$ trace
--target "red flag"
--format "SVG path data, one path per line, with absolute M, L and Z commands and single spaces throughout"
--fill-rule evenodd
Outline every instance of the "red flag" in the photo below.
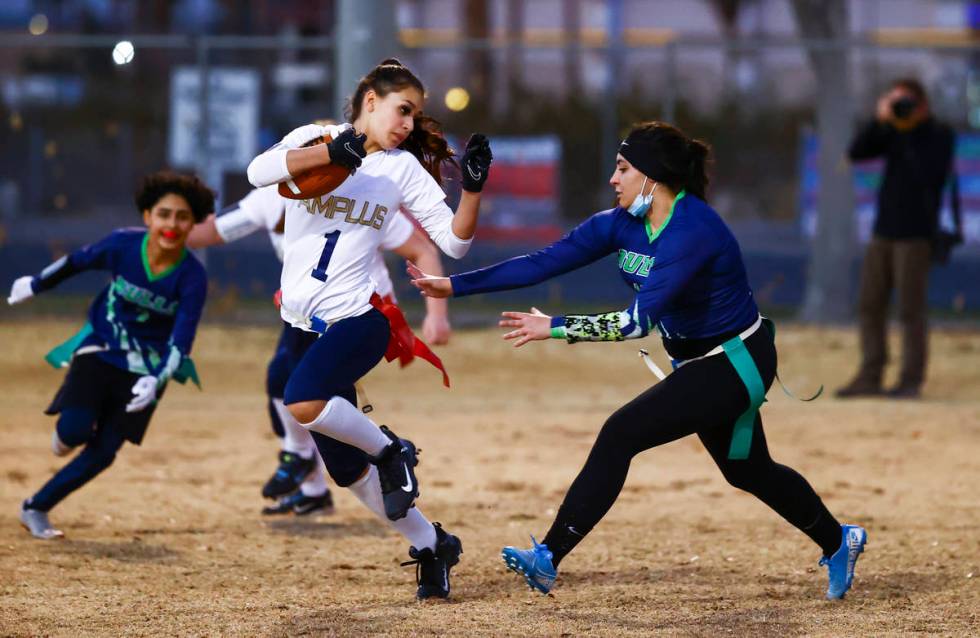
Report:
M 390 338 L 385 356 L 386 360 L 390 362 L 397 358 L 402 368 L 412 362 L 416 356 L 425 360 L 442 372 L 444 385 L 450 388 L 450 382 L 448 374 L 440 358 L 420 339 L 415 336 L 408 324 L 400 308 L 388 299 L 382 299 L 376 292 L 371 298 L 370 303 L 386 316 L 390 325 Z

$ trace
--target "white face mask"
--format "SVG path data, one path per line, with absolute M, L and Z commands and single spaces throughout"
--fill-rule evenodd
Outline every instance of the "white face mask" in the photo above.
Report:
M 650 207 L 653 199 L 653 195 L 657 187 L 658 183 L 654 182 L 653 188 L 648 195 L 644 196 L 643 190 L 649 178 L 645 177 L 640 190 L 627 210 L 627 212 L 636 217 L 642 217 L 646 214 Z

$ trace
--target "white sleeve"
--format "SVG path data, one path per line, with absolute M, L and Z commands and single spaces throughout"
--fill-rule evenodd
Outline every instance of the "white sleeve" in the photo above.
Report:
M 272 246 L 277 258 L 280 262 L 284 262 L 284 238 L 282 234 L 275 233 L 270 231 L 268 235 Z
M 415 228 L 411 221 L 400 211 L 396 211 L 395 215 L 392 216 L 384 226 L 383 234 L 380 244 L 381 248 L 385 250 L 393 250 L 398 248 L 407 242 L 414 232 Z
M 445 194 L 433 177 L 425 170 L 414 156 L 407 153 L 409 166 L 406 171 L 406 181 L 403 190 L 402 206 L 420 223 L 433 241 L 444 253 L 453 258 L 459 259 L 467 253 L 473 239 L 464 240 L 456 236 L 452 229 L 453 213 L 445 202 Z
M 276 184 L 291 177 L 287 169 L 286 156 L 289 148 L 282 147 L 280 142 L 252 160 L 247 168 L 247 176 L 250 183 L 258 188 Z
M 230 243 L 261 229 L 271 230 L 275 228 L 282 214 L 284 204 L 283 199 L 278 194 L 276 186 L 270 186 L 251 191 L 245 198 L 225 209 L 224 213 L 216 218 L 215 222 L 216 230 L 225 243 Z
M 247 176 L 251 184 L 256 187 L 262 187 L 278 183 L 293 176 L 287 170 L 286 156 L 289 150 L 302 147 L 305 143 L 322 135 L 329 135 L 333 138 L 351 124 L 324 126 L 309 124 L 293 130 L 275 145 L 252 160 L 247 169 Z

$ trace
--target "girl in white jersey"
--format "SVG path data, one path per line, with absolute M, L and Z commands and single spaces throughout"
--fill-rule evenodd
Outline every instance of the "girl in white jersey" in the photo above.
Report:
M 270 421 L 280 444 L 278 467 L 262 488 L 262 496 L 279 500 L 275 505 L 263 508 L 262 513 L 269 515 L 292 513 L 306 515 L 333 511 L 332 497 L 322 471 L 325 460 L 327 469 L 340 486 L 347 486 L 362 473 L 365 465 L 363 453 L 355 448 L 328 444 L 329 455 L 321 461 L 312 433 L 297 423 L 283 403 L 285 385 L 291 371 L 290 365 L 303 355 L 294 346 L 306 344 L 306 339 L 297 340 L 292 333 L 295 329 L 285 322 L 275 352 L 267 367 L 266 384 Z M 230 243 L 262 230 L 266 231 L 278 259 L 282 262 L 285 204 L 288 200 L 280 196 L 276 185 L 252 190 L 243 199 L 223 209 L 220 215 L 211 214 L 202 223 L 195 225 L 188 238 L 188 247 L 201 248 Z M 423 335 L 427 343 L 446 344 L 450 333 L 446 301 L 426 297 L 426 314 L 423 323 Z M 387 303 L 395 303 L 393 285 L 383 258 L 383 252 L 379 250 L 372 262 L 369 274 L 376 284 L 378 293 Z M 443 273 L 437 250 L 419 228 L 415 232 L 422 241 L 411 243 L 421 249 L 419 268 L 432 268 L 437 276 Z M 382 245 L 384 249 L 400 248 L 402 241 L 397 245 Z
M 413 505 L 419 491 L 413 468 L 417 463 L 415 446 L 362 414 L 349 400 L 355 382 L 378 363 L 387 350 L 390 334 L 389 320 L 374 306 L 380 302 L 368 268 L 380 245 L 412 242 L 412 230 L 399 224 L 397 212 L 402 207 L 419 222 L 439 248 L 456 259 L 466 254 L 476 227 L 480 197 L 492 157 L 487 139 L 481 135 L 472 135 L 462 159 L 463 194 L 455 215 L 444 202 L 445 196 L 437 180 L 439 164 L 453 156 L 435 121 L 420 115 L 425 92 L 421 81 L 396 60 L 386 60 L 362 79 L 351 101 L 350 124 L 332 127 L 309 125 L 292 131 L 280 143 L 253 160 L 248 169 L 249 180 L 256 188 L 283 181 L 310 169 L 333 163 L 357 170 L 328 196 L 286 203 L 281 316 L 295 328 L 320 335 L 300 359 L 286 385 L 284 401 L 293 417 L 308 429 L 365 451 L 373 465 L 351 488 L 369 508 L 393 521 L 395 527 L 413 543 L 408 553 L 418 563 L 419 599 L 449 594 L 449 572 L 462 550 L 459 539 L 428 522 Z M 332 142 L 304 147 L 307 142 L 327 134 Z

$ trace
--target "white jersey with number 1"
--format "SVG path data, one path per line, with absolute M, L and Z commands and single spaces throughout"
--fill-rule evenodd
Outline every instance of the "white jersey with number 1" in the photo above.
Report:
M 285 206 L 286 199 L 279 195 L 277 186 L 273 185 L 253 190 L 240 201 L 227 207 L 216 219 L 215 226 L 224 243 L 230 243 L 261 230 L 266 230 L 279 262 L 283 262 L 283 237 Z M 394 295 L 393 284 L 383 257 L 383 252 L 379 250 L 369 266 L 369 276 L 374 281 L 378 294 L 383 297 Z M 392 250 L 401 246 L 404 242 L 398 243 L 396 236 L 395 241 L 381 245 L 382 250 Z M 404 213 L 399 211 L 397 216 L 404 217 Z
M 401 246 L 413 233 L 412 223 L 398 213 L 402 209 L 414 216 L 444 252 L 454 257 L 464 255 L 471 242 L 457 238 L 451 231 L 453 214 L 445 203 L 442 189 L 411 153 L 395 149 L 366 155 L 357 171 L 332 192 L 319 198 L 304 200 L 287 200 L 284 245 L 284 264 L 281 278 L 283 318 L 296 327 L 308 329 L 304 321 L 314 317 L 328 323 L 362 314 L 371 308 L 370 298 L 377 290 L 369 270 L 380 248 Z M 285 178 L 285 147 L 280 143 L 253 161 L 249 174 L 256 186 Z M 325 127 L 327 133 L 336 138 L 345 127 Z

